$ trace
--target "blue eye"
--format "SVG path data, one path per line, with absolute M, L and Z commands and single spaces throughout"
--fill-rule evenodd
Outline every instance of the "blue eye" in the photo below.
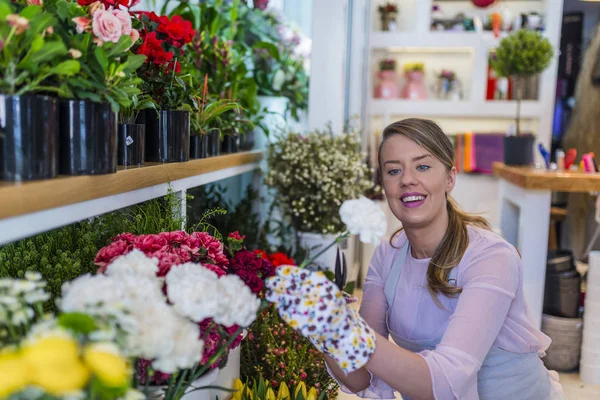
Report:
M 390 175 L 397 175 L 399 171 L 399 169 L 392 169 L 387 172 Z
M 430 169 L 431 167 L 427 165 L 419 165 L 417 168 L 417 170 L 421 171 L 425 171 Z

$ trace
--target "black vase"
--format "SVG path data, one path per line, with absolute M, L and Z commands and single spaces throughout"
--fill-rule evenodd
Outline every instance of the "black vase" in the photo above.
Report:
M 108 103 L 100 103 L 82 100 L 60 101 L 60 173 L 70 175 L 89 175 L 115 173 L 117 168 L 117 116 Z
M 513 136 L 506 136 L 504 139 L 504 161 L 505 165 L 516 166 L 527 166 L 533 164 L 533 152 L 535 137 L 529 133 L 525 135 Z
M 190 137 L 190 159 L 202 159 L 207 157 L 208 147 L 208 135 L 197 134 Z
M 218 156 L 220 155 L 221 147 L 220 132 L 217 130 L 212 130 L 208 135 L 208 157 L 214 156 Z
M 224 138 L 222 142 L 222 153 L 225 153 L 230 154 L 239 152 L 239 148 L 240 140 L 239 135 L 235 134 L 229 134 L 224 137 Z
M 139 124 L 118 124 L 118 165 L 122 165 L 126 166 L 131 165 L 143 165 L 145 154 L 145 125 Z
M 59 120 L 58 116 L 59 102 L 56 98 L 35 95 L 13 96 L 0 95 L 0 175 L 3 179 L 13 181 L 22 181 L 54 178 L 58 173 L 58 150 Z
M 151 110 L 147 110 L 145 114 L 146 120 L 146 141 L 145 160 L 155 162 L 184 162 L 189 160 L 190 132 L 190 113 L 187 111 L 182 111 L 162 110 L 158 112 Z
M 254 130 L 249 130 L 244 133 L 240 139 L 240 143 L 239 148 L 242 151 L 248 151 L 253 149 L 254 147 L 255 141 L 255 137 Z

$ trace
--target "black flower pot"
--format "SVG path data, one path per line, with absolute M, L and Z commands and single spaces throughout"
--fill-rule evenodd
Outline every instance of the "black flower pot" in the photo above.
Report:
M 158 112 L 151 110 L 147 110 L 145 114 L 146 122 L 146 141 L 145 160 L 155 162 L 184 162 L 189 160 L 190 132 L 190 112 L 184 111 L 162 110 Z
M 224 137 L 224 138 L 222 142 L 222 153 L 225 153 L 230 154 L 239 152 L 239 148 L 240 140 L 239 135 L 235 134 L 229 134 Z
M 517 166 L 527 166 L 533 164 L 533 152 L 535 137 L 529 133 L 525 135 L 513 136 L 508 136 L 504 138 L 504 162 L 506 165 Z
M 115 173 L 117 168 L 117 118 L 116 113 L 112 111 L 109 104 L 80 100 L 60 101 L 60 173 L 70 175 L 89 175 Z
M 255 141 L 255 137 L 254 130 L 249 130 L 244 133 L 240 139 L 240 143 L 239 148 L 242 151 L 248 151 L 253 149 L 254 147 Z
M 221 147 L 220 132 L 217 130 L 213 130 L 207 135 L 208 137 L 208 157 L 215 156 L 219 156 L 221 151 Z
M 126 166 L 131 165 L 143 165 L 145 154 L 145 125 L 139 124 L 118 124 L 118 165 L 122 165 Z
M 13 181 L 22 181 L 54 178 L 58 173 L 58 167 L 59 103 L 58 99 L 46 96 L 27 95 L 21 96 L 10 96 L 0 95 L 0 175 L 3 179 Z
M 190 136 L 190 159 L 200 159 L 207 158 L 208 154 L 208 135 L 197 134 Z

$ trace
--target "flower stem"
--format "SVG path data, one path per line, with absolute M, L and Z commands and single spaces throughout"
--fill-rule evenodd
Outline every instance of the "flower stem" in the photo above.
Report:
M 305 268 L 312 263 L 316 259 L 326 252 L 327 251 L 333 246 L 340 242 L 344 239 L 348 237 L 349 237 L 350 234 L 347 230 L 336 237 L 336 239 L 318 253 L 314 256 L 308 259 L 303 261 L 300 266 L 300 268 Z

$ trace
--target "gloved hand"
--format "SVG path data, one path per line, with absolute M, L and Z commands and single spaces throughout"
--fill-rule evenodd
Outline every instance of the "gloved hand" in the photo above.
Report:
M 275 304 L 279 314 L 288 324 L 310 340 L 320 351 L 331 356 L 346 373 L 354 371 L 365 365 L 375 350 L 375 333 L 358 314 L 355 310 L 346 307 L 346 300 L 341 291 L 321 272 L 313 272 L 293 266 L 282 266 L 277 269 L 277 275 L 266 280 L 267 291 L 266 299 Z

